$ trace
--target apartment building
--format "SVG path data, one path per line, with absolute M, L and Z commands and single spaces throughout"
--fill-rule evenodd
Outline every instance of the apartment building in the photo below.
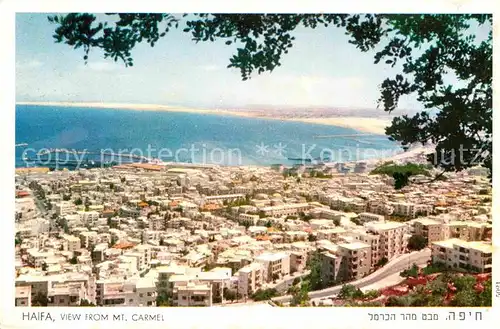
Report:
M 36 268 L 41 268 L 47 258 L 55 256 L 54 250 L 44 249 L 33 248 L 26 251 L 27 255 L 27 260 L 26 258 L 27 264 L 28 264 Z
M 252 263 L 242 268 L 237 272 L 238 280 L 238 294 L 244 298 L 246 298 L 250 296 L 262 286 L 263 282 L 263 277 L 264 269 L 262 263 Z
M 375 253 L 375 257 L 372 256 L 372 260 L 376 260 L 376 262 L 385 257 L 389 260 L 406 252 L 408 240 L 410 236 L 408 233 L 409 230 L 407 224 L 395 222 L 382 222 L 384 223 L 377 222 L 367 223 L 367 233 L 379 234 L 378 247 Z
M 468 230 L 468 240 L 471 241 L 480 241 L 487 240 L 491 241 L 492 235 L 492 226 L 491 224 L 483 223 L 471 222 L 467 222 Z
M 184 267 L 173 265 L 175 266 L 163 266 L 157 268 L 158 275 L 157 280 L 157 285 L 156 283 L 158 293 L 171 293 L 173 289 L 173 282 L 170 281 L 170 278 L 175 275 L 182 275 L 186 273 L 186 268 Z M 202 271 L 196 268 L 197 272 Z
M 125 282 L 125 279 L 116 277 L 104 280 L 98 280 L 96 284 L 96 305 L 106 307 L 135 306 L 139 306 L 139 294 L 135 282 Z M 155 286 L 153 285 L 152 289 L 151 293 L 153 293 Z
M 375 267 L 378 262 L 384 257 L 383 255 L 384 253 L 381 248 L 381 244 L 380 242 L 383 237 L 379 233 L 362 230 L 358 230 L 351 233 L 355 239 L 359 241 L 367 244 L 371 246 L 371 267 Z
M 203 306 L 208 307 L 212 306 L 212 288 L 210 283 L 205 283 L 189 281 L 183 282 L 176 282 L 173 288 L 173 302 L 174 306 L 188 307 Z
M 384 220 L 384 216 L 382 215 L 365 212 L 364 213 L 360 213 L 358 216 L 359 221 L 363 223 L 370 222 L 383 222 Z
M 89 248 L 89 246 L 94 245 L 96 245 L 98 242 L 98 233 L 94 231 L 84 231 L 79 234 L 80 241 L 81 247 L 85 248 Z
M 338 241 L 339 237 L 347 231 L 344 228 L 340 227 L 336 227 L 334 228 L 317 230 L 317 239 L 320 240 L 327 240 L 335 242 Z
M 340 272 L 343 263 L 343 258 L 338 253 L 338 245 L 332 245 L 330 246 L 324 246 L 325 251 L 320 253 L 321 267 L 321 274 L 323 282 L 330 284 L 332 284 L 343 278 Z
M 458 239 L 450 239 L 446 240 L 432 242 L 432 258 L 433 262 L 445 263 L 448 268 L 463 269 L 469 269 L 473 271 L 484 273 L 491 273 L 492 269 L 492 259 L 493 247 L 491 243 L 476 241 L 470 242 Z
M 135 301 L 135 305 L 140 307 L 145 306 L 156 306 L 156 296 L 157 298 L 156 284 L 154 280 L 150 278 L 144 277 L 146 278 L 139 278 L 135 283 L 136 292 Z
M 48 293 L 50 277 L 46 276 L 37 275 L 37 276 L 25 274 L 26 275 L 21 275 L 16 279 L 15 284 L 16 288 L 16 292 L 19 287 L 26 289 L 23 291 L 27 292 L 29 288 L 30 296 L 29 295 L 30 304 L 27 306 L 31 306 L 31 301 L 39 295 L 47 295 Z
M 270 282 L 274 280 L 282 277 L 286 275 L 290 274 L 290 254 L 283 252 L 278 253 L 266 253 L 262 254 L 255 258 L 255 261 L 263 264 L 263 277 L 266 282 Z
M 100 215 L 99 212 L 95 211 L 78 211 L 77 214 L 79 217 L 81 222 L 86 225 L 91 224 L 97 221 L 98 220 Z
M 64 235 L 62 236 L 63 244 L 63 250 L 73 252 L 77 250 L 81 249 L 81 239 L 75 236 L 71 235 Z
M 36 206 L 33 198 L 16 198 L 15 203 L 15 216 L 16 222 L 22 222 L 33 219 L 36 212 Z
M 130 207 L 122 206 L 119 212 L 121 216 L 125 217 L 129 217 L 136 218 L 140 216 L 141 214 L 141 213 L 140 209 Z
M 104 243 L 96 245 L 92 251 L 91 256 L 92 261 L 96 264 L 97 264 L 104 261 L 105 259 L 105 252 L 108 248 L 108 244 L 107 243 Z
M 27 307 L 31 306 L 31 286 L 16 286 L 15 289 L 15 306 L 18 307 Z
M 221 303 L 223 299 L 223 294 L 224 288 L 230 288 L 231 284 L 232 273 L 232 269 L 227 267 L 217 267 L 207 272 L 200 272 L 195 275 L 195 280 L 201 283 L 209 283 L 212 288 L 212 296 L 217 299 L 212 301 L 215 303 L 219 299 Z
M 286 231 L 285 234 L 282 235 L 284 242 L 289 243 L 295 242 L 306 241 L 307 240 L 309 235 L 307 232 L 299 231 Z
M 360 279 L 369 274 L 371 267 L 371 245 L 360 242 L 354 242 L 350 243 L 338 244 L 338 253 L 342 258 L 340 262 L 339 276 L 344 280 L 355 280 Z
M 119 306 L 156 306 L 156 283 L 150 278 L 131 279 L 130 281 L 121 280 L 118 278 L 111 278 L 109 279 L 97 281 L 96 288 L 96 301 L 98 306 L 104 306 L 108 307 Z
M 78 305 L 82 298 L 94 303 L 96 299 L 96 286 L 94 277 L 84 273 L 74 272 L 43 276 L 27 275 L 22 275 L 17 278 L 15 283 L 16 287 L 30 287 L 31 293 L 31 302 L 38 294 L 47 295 L 49 306 L 55 306 L 59 305 L 74 306 Z
M 411 203 L 401 202 L 390 202 L 392 203 L 388 203 L 392 206 L 393 210 L 393 214 L 398 215 L 410 217 L 410 218 L 414 218 L 416 213 L 415 204 Z
M 297 215 L 301 212 L 304 212 L 310 209 L 310 205 L 307 203 L 299 203 L 297 204 L 288 204 L 276 206 L 274 206 L 264 207 L 260 209 L 264 212 L 265 216 L 279 217 L 286 216 L 290 216 Z
M 241 223 L 248 222 L 253 223 L 254 226 L 260 218 L 259 215 L 250 214 L 246 213 L 240 213 L 238 216 L 238 222 Z
M 441 229 L 442 233 L 441 234 L 441 240 L 447 240 L 455 238 L 467 241 L 469 240 L 469 228 L 466 222 L 460 221 L 450 221 L 452 222 L 442 224 Z
M 429 245 L 435 241 L 439 241 L 443 240 L 442 227 L 442 223 L 438 221 L 428 218 L 415 219 L 413 225 L 415 234 L 423 236 L 428 240 Z
M 331 228 L 335 226 L 333 220 L 329 219 L 311 219 L 309 222 L 309 224 L 312 230 L 316 230 L 320 229 Z
M 48 306 L 53 306 L 57 307 L 62 306 L 77 306 L 81 303 L 79 302 L 86 297 L 86 290 L 85 283 L 76 281 L 77 282 L 57 282 L 52 284 L 49 288 L 47 296 L 48 300 Z
M 208 203 L 217 201 L 220 202 L 226 201 L 231 202 L 239 200 L 245 199 L 245 195 L 243 194 L 227 194 L 223 195 L 216 195 L 208 196 L 204 197 L 204 202 Z
M 61 201 L 63 202 L 56 203 L 54 207 L 57 215 L 62 216 L 66 215 L 71 214 L 75 211 L 75 205 L 72 203 L 68 201 Z
M 311 248 L 307 243 L 301 242 L 292 243 L 290 255 L 290 271 L 291 273 L 304 271 L 306 269 L 306 265 L 309 255 Z

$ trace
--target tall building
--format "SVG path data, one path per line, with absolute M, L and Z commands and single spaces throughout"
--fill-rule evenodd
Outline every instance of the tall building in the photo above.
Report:
M 280 252 L 282 253 L 266 253 L 259 256 L 255 258 L 255 261 L 263 264 L 263 276 L 265 281 L 270 282 L 278 278 L 281 278 L 286 275 L 290 274 L 290 255 L 286 253 Z
M 432 242 L 432 258 L 433 262 L 437 262 L 444 263 L 448 268 L 461 269 L 467 269 L 478 272 L 485 273 L 491 273 L 492 269 L 492 262 L 493 244 L 479 241 L 468 242 L 458 239 L 448 239 L 448 240 Z
M 383 223 L 367 223 L 367 233 L 379 234 L 378 247 L 375 253 L 375 258 L 372 254 L 372 259 L 376 259 L 378 261 L 383 258 L 390 260 L 395 257 L 405 253 L 407 249 L 407 243 L 409 238 L 408 227 L 405 223 L 391 222 L 387 222 Z
M 354 242 L 352 243 L 338 244 L 338 253 L 341 257 L 339 274 L 342 280 L 355 280 L 360 279 L 369 274 L 371 267 L 371 245 L 360 242 Z

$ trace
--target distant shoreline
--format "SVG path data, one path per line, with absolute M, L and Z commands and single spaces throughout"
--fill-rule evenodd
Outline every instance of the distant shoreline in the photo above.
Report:
M 279 116 L 268 116 L 257 113 L 254 113 L 250 110 L 244 111 L 212 109 L 188 108 L 173 106 L 150 104 L 101 103 L 93 102 L 17 102 L 16 105 L 50 106 L 67 107 L 80 107 L 98 109 L 118 109 L 144 111 L 156 111 L 203 114 L 233 116 L 258 119 L 265 119 L 287 121 L 307 123 L 334 126 L 352 129 L 365 133 L 385 135 L 385 127 L 391 123 L 387 120 L 375 118 L 350 116 L 344 117 L 310 117 L 306 118 L 300 117 L 293 117 L 289 111 L 283 110 L 285 115 Z

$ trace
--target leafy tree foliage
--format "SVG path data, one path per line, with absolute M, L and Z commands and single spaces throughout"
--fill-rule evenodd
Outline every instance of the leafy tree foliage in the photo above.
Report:
M 392 296 L 387 299 L 385 306 L 425 306 L 429 307 L 442 306 L 461 306 L 465 307 L 484 306 L 491 306 L 492 302 L 491 278 L 483 282 L 483 291 L 476 290 L 476 279 L 470 275 L 461 276 L 454 273 L 447 272 L 440 275 L 436 278 L 428 282 L 424 285 L 418 286 L 407 295 L 398 297 Z M 449 290 L 453 285 L 456 289 L 455 291 Z M 445 300 L 446 296 L 451 296 L 451 300 Z
M 156 306 L 159 307 L 166 307 L 173 306 L 173 297 L 171 293 L 161 292 L 159 292 L 156 298 Z
M 263 301 L 268 300 L 272 298 L 277 296 L 278 294 L 277 290 L 273 288 L 269 288 L 271 289 L 260 290 L 262 289 L 257 290 L 252 296 L 252 299 L 255 301 Z
M 338 295 L 339 298 L 344 299 L 350 299 L 363 298 L 364 296 L 363 292 L 358 288 L 353 285 L 349 284 L 345 284 L 347 285 L 343 285 Z
M 94 307 L 97 306 L 86 299 L 81 299 L 80 304 L 77 306 L 84 307 Z
M 459 170 L 480 164 L 492 169 L 492 14 L 412 14 L 408 15 L 366 14 L 200 14 L 187 15 L 126 13 L 122 14 L 108 13 L 108 20 L 99 21 L 95 15 L 87 13 L 72 13 L 63 15 L 50 16 L 49 20 L 56 24 L 54 38 L 56 42 L 66 44 L 75 49 L 82 48 L 86 62 L 91 48 L 100 48 L 104 53 L 104 57 L 122 61 L 127 66 L 133 66 L 132 49 L 141 42 L 154 46 L 171 28 L 178 28 L 183 21 L 183 30 L 194 42 L 212 42 L 222 39 L 226 45 L 235 47 L 235 54 L 230 58 L 228 67 L 239 69 L 243 80 L 247 80 L 255 73 L 271 72 L 281 65 L 281 59 L 292 49 L 294 40 L 293 31 L 299 26 L 314 29 L 320 26 L 342 28 L 350 38 L 349 42 L 363 52 L 378 50 L 374 57 L 375 64 L 384 63 L 400 71 L 395 76 L 387 78 L 380 85 L 381 93 L 378 103 L 387 113 L 395 110 L 401 97 L 414 94 L 425 109 L 415 114 L 396 117 L 386 132 L 392 139 L 407 147 L 414 143 L 433 143 L 436 152 L 428 157 L 430 162 L 446 171 Z M 471 33 L 473 26 L 485 26 L 490 29 L 487 38 L 481 41 Z M 401 182 L 407 183 L 404 173 L 397 174 Z M 448 82 L 450 76 L 455 76 L 460 84 Z
M 416 251 L 424 249 L 427 245 L 428 243 L 426 238 L 420 235 L 415 234 L 413 235 L 412 235 L 408 241 L 408 248 L 409 250 Z
M 386 257 L 382 257 L 377 263 L 376 266 L 381 266 L 381 267 L 387 264 L 388 263 L 388 259 Z
M 70 264 L 73 264 L 74 265 L 78 263 L 77 257 L 75 256 L 74 256 L 69 260 Z
M 237 299 L 237 294 L 238 296 L 237 290 L 233 289 L 224 288 L 223 293 L 224 299 L 232 301 Z
M 411 268 L 404 270 L 401 273 L 400 271 L 400 276 L 408 278 L 409 277 L 417 277 L 419 273 L 419 269 L 418 265 L 414 263 Z
M 430 176 L 429 170 L 428 166 L 426 166 L 419 164 L 407 163 L 409 164 L 399 165 L 391 163 L 386 163 L 374 169 L 370 174 L 377 174 L 386 175 L 390 176 L 394 178 L 395 189 L 400 189 L 405 186 L 409 184 L 409 178 L 414 175 L 421 175 Z
M 32 306 L 39 306 L 46 307 L 48 304 L 48 298 L 46 294 L 39 292 L 32 298 L 31 305 Z
M 310 258 L 307 262 L 307 268 L 311 271 L 307 278 L 309 286 L 312 291 L 319 290 L 323 289 L 327 287 L 327 283 L 323 279 L 321 271 L 322 266 L 321 265 L 321 257 L 319 252 L 315 252 Z
M 308 281 L 303 281 L 300 287 L 296 287 L 296 289 L 293 289 L 292 294 L 292 300 L 290 304 L 292 306 L 306 306 L 308 302 L 310 299 L 308 294 L 311 288 L 310 282 Z

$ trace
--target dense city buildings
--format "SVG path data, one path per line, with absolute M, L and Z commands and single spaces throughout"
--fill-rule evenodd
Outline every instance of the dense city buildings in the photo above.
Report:
M 16 176 L 16 260 L 15 305 L 74 306 L 89 304 L 108 307 L 117 306 L 208 306 L 251 302 L 257 292 L 272 290 L 285 295 L 294 282 L 310 274 L 309 264 L 313 258 L 318 262 L 324 287 L 350 282 L 364 278 L 389 262 L 416 249 L 413 242 L 420 236 L 431 251 L 428 261 L 439 262 L 452 269 L 472 270 L 481 273 L 491 272 L 492 243 L 491 196 L 488 180 L 481 171 L 463 171 L 426 184 L 412 184 L 395 191 L 391 179 L 382 175 L 369 175 L 366 162 L 350 172 L 325 164 L 302 166 L 299 172 L 283 167 L 233 167 L 187 164 L 138 164 L 70 171 L 19 171 Z

